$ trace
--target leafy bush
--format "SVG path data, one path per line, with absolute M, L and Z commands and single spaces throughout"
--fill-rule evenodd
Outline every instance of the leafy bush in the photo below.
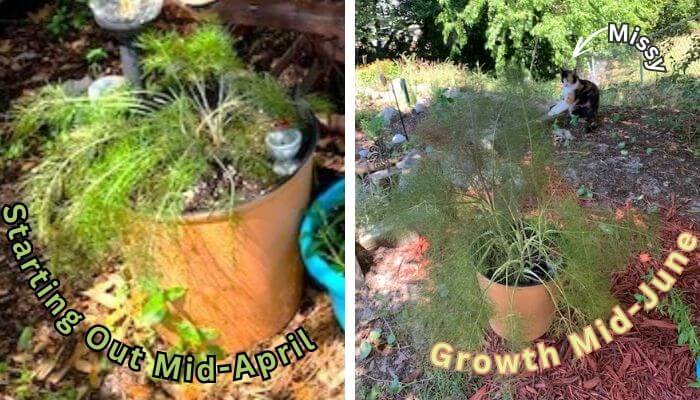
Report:
M 454 1 L 450 0 L 403 0 L 395 3 L 384 1 L 362 1 L 357 4 L 356 45 L 358 56 L 372 59 L 395 58 L 411 54 L 423 58 L 438 60 L 449 59 L 473 67 L 478 65 L 487 70 L 496 70 L 500 75 L 511 63 L 526 69 L 536 78 L 552 78 L 562 65 L 573 65 L 572 51 L 578 39 L 607 26 L 609 21 L 626 22 L 633 26 L 640 26 L 646 35 L 659 31 L 665 35 L 686 32 L 690 24 L 686 21 L 698 11 L 698 0 L 665 1 L 635 1 L 629 0 L 613 2 L 580 2 L 572 0 L 561 0 L 553 3 L 544 1 L 510 2 L 499 0 Z M 591 48 L 607 52 L 611 50 L 601 34 L 591 44 Z M 422 34 L 415 44 L 409 28 L 420 28 Z M 675 29 L 663 30 L 675 24 Z
M 380 137 L 381 133 L 384 128 L 384 121 L 383 117 L 376 115 L 360 119 L 360 130 L 368 137 L 372 139 L 376 139 Z
M 88 6 L 88 0 L 58 0 L 54 11 L 46 25 L 47 31 L 56 39 L 61 39 L 70 32 L 81 28 L 91 20 L 91 15 Z

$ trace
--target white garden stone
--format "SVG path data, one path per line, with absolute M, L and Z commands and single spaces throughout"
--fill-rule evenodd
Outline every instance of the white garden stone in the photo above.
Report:
M 406 142 L 407 138 L 402 134 L 398 133 L 399 134 L 395 134 L 392 138 L 392 143 L 396 145 Z
M 374 185 L 380 186 L 386 181 L 393 176 L 397 175 L 401 171 L 395 168 L 390 168 L 381 170 L 374 172 L 369 175 L 369 178 Z
M 455 99 L 460 96 L 460 92 L 458 88 L 453 86 L 445 90 L 445 91 L 443 95 L 448 98 L 453 99 Z
M 418 164 L 422 158 L 422 154 L 417 150 L 412 150 L 402 159 L 395 165 L 402 170 L 408 170 L 412 168 Z
M 430 99 L 426 98 L 420 98 L 416 103 L 413 111 L 417 114 L 421 114 L 427 111 L 430 105 Z
M 398 116 L 398 111 L 394 108 L 390 106 L 386 106 L 378 115 L 380 117 L 384 120 L 385 125 L 386 125 L 390 124 L 392 120 Z

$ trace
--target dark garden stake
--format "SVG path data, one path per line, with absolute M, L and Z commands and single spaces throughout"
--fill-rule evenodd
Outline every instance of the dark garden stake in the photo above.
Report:
M 141 74 L 138 61 L 138 57 L 135 47 L 135 39 L 144 26 L 156 18 L 160 13 L 164 0 L 90 0 L 90 7 L 97 23 L 100 27 L 113 33 L 120 43 L 120 56 L 123 74 L 134 87 L 141 88 Z
M 395 91 L 393 83 L 390 87 L 397 106 L 397 109 L 400 120 L 402 126 L 403 134 L 407 140 L 409 139 L 405 125 L 399 102 L 398 97 Z M 402 89 L 408 102 L 409 97 L 405 80 L 402 77 L 400 80 Z M 389 84 L 386 78 L 383 74 L 379 74 L 379 82 L 385 87 Z

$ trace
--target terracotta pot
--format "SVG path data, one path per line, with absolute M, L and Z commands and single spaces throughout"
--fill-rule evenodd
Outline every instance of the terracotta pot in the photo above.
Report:
M 317 139 L 316 132 L 312 141 L 304 145 L 307 150 L 301 167 L 292 177 L 268 194 L 225 212 L 187 214 L 179 221 L 167 224 L 153 223 L 149 231 L 153 240 L 149 252 L 156 270 L 159 285 L 164 288 L 180 286 L 187 289 L 185 296 L 174 304 L 177 313 L 188 318 L 199 328 L 214 328 L 218 334 L 217 344 L 230 353 L 246 350 L 256 343 L 272 336 L 284 328 L 298 310 L 303 289 L 304 272 L 297 244 L 298 228 L 309 201 L 312 183 L 313 161 L 311 155 Z M 179 340 L 170 327 L 164 327 L 162 333 L 169 342 L 176 344 Z
M 479 284 L 485 295 L 492 305 L 492 316 L 489 320 L 489 324 L 496 334 L 507 339 L 511 339 L 508 330 L 508 319 L 517 316 L 518 337 L 528 341 L 541 337 L 549 328 L 553 320 L 555 312 L 555 304 L 551 294 L 547 288 L 550 284 L 543 284 L 519 287 L 509 286 L 493 282 L 478 272 L 477 276 Z

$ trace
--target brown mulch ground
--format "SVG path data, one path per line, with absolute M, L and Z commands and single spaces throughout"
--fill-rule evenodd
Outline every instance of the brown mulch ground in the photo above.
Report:
M 541 341 L 557 348 L 563 364 L 539 374 L 529 374 L 508 378 L 505 386 L 503 377 L 494 375 L 484 376 L 477 391 L 469 392 L 469 385 L 462 385 L 467 396 L 474 400 L 483 400 L 508 393 L 518 400 L 594 399 L 617 400 L 646 399 L 695 399 L 699 397 L 697 389 L 688 388 L 688 384 L 694 380 L 695 363 L 687 346 L 676 345 L 678 336 L 675 324 L 667 317 L 656 310 L 648 314 L 639 313 L 632 320 L 634 327 L 631 333 L 622 336 L 580 361 L 574 361 L 567 339 L 546 337 Z M 356 282 L 356 316 L 357 320 L 356 347 L 368 337 L 370 331 L 377 328 L 387 332 L 398 327 L 392 317 L 411 296 L 425 276 L 424 261 L 419 255 L 426 247 L 420 238 L 393 248 L 380 247 L 372 252 L 373 263 L 363 278 Z M 379 382 L 389 383 L 394 373 L 403 384 L 410 384 L 401 396 L 388 398 L 403 398 L 414 391 L 410 383 L 426 381 L 426 360 L 409 342 L 399 341 L 398 346 L 377 345 L 367 359 L 358 361 L 357 373 L 358 383 L 371 386 Z M 633 295 L 650 268 L 659 269 L 669 250 L 665 250 L 659 259 L 636 259 L 625 268 L 613 275 L 612 290 L 621 305 L 628 306 L 634 302 Z M 693 310 L 695 325 L 700 321 L 700 313 L 697 307 L 700 296 L 700 253 L 697 251 L 676 286 Z M 675 248 L 676 235 L 685 230 L 699 234 L 698 225 L 681 218 L 672 206 L 663 210 L 660 234 L 663 249 Z M 502 339 L 490 331 L 486 338 L 486 348 L 489 353 L 504 353 L 508 351 Z
M 568 183 L 577 187 L 581 185 L 591 190 L 596 201 L 612 206 L 628 202 L 643 209 L 650 205 L 667 204 L 673 200 L 682 215 L 700 222 L 700 161 L 694 151 L 698 145 L 697 135 L 700 130 L 700 116 L 685 111 L 665 108 L 650 109 L 608 106 L 602 110 L 600 127 L 591 132 L 586 132 L 585 123 L 566 127 L 575 136 L 568 147 L 560 147 L 558 152 L 562 162 L 561 171 Z
M 698 389 L 689 388 L 688 384 L 695 380 L 695 362 L 687 346 L 677 345 L 677 327 L 669 318 L 655 310 L 650 313 L 639 313 L 632 320 L 634 327 L 629 334 L 615 338 L 614 341 L 580 360 L 574 362 L 568 341 L 564 339 L 544 338 L 544 342 L 557 348 L 563 364 L 539 374 L 514 378 L 510 383 L 518 399 L 604 399 L 608 400 L 649 399 L 695 399 L 699 397 Z M 613 275 L 612 292 L 624 308 L 635 302 L 633 295 L 638 292 L 637 287 L 643 281 L 650 268 L 660 269 L 669 249 L 676 249 L 675 241 L 678 234 L 683 231 L 690 231 L 699 236 L 698 226 L 680 219 L 675 209 L 669 208 L 665 213 L 660 235 L 663 251 L 661 259 L 637 260 Z M 686 302 L 694 304 L 700 294 L 700 253 L 697 251 L 675 287 L 682 293 Z M 486 394 L 502 390 L 502 378 L 488 375 L 484 380 L 484 385 L 470 400 L 487 399 Z M 494 352 L 506 352 L 501 339 L 492 334 L 487 341 L 489 350 Z M 700 320 L 700 315 L 693 304 L 695 324 Z

